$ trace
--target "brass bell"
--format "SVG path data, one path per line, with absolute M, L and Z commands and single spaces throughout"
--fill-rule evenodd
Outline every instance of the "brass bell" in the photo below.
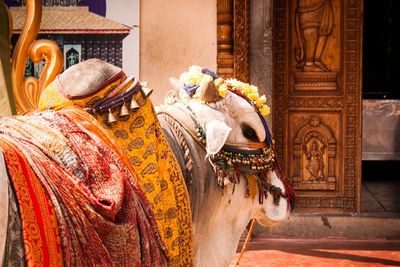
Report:
M 117 119 L 113 114 L 111 111 L 111 109 L 109 109 L 109 112 L 107 122 L 109 124 L 114 123 L 118 120 Z
M 124 103 L 121 107 L 119 115 L 119 117 L 124 117 L 129 115 L 129 112 L 125 104 L 125 101 Z
M 150 96 L 153 91 L 154 90 L 146 87 L 148 83 L 147 81 L 143 81 L 145 82 L 141 82 L 141 86 L 140 90 L 142 94 L 143 97 L 146 98 Z
M 140 105 L 136 102 L 134 98 L 132 96 L 132 99 L 130 103 L 129 109 L 132 110 L 136 110 L 140 108 Z

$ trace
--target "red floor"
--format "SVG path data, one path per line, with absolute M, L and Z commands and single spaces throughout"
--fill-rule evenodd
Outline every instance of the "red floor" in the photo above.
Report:
M 266 266 L 270 267 L 277 266 L 281 267 L 288 266 L 318 266 L 322 267 L 331 266 L 400 266 L 400 241 L 370 240 L 364 240 L 360 241 L 354 240 L 310 240 L 288 239 L 259 239 L 252 241 L 242 258 L 239 266 Z

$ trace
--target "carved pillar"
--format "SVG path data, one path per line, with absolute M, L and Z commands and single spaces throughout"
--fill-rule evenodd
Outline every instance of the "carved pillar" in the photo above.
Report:
M 239 0 L 235 1 L 231 0 L 217 0 L 217 74 L 225 78 L 234 77 L 243 81 L 248 82 L 249 78 L 249 6 L 249 0 Z
M 235 0 L 234 3 L 234 76 L 238 79 L 245 82 L 249 82 L 249 47 L 250 25 L 249 21 L 250 11 L 250 5 L 249 0 Z
M 234 60 L 233 53 L 233 0 L 218 0 L 217 3 L 217 71 L 218 75 L 224 77 L 234 77 L 234 68 L 233 64 Z

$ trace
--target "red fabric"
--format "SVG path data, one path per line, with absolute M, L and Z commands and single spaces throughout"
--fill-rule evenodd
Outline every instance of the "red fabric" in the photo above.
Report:
M 158 266 L 167 264 L 165 249 L 157 229 L 151 207 L 138 186 L 136 187 L 128 181 L 136 179 L 127 169 L 115 152 L 108 147 L 101 139 L 61 113 L 48 112 L 18 119 L 25 125 L 24 129 L 13 129 L 5 132 L 26 157 L 35 173 L 56 207 L 56 211 L 59 224 L 65 265 L 72 266 Z M 40 130 L 43 126 L 60 140 L 54 143 L 44 142 L 47 133 Z M 12 118 L 7 122 L 12 126 Z

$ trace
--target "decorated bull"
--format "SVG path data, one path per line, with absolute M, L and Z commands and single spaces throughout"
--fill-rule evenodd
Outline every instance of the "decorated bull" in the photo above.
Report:
M 264 98 L 259 96 L 256 87 L 234 80 L 223 80 L 210 71 L 195 66 L 181 76 L 178 88 L 167 96 L 166 103 L 155 113 L 148 95 L 152 92 L 136 79 L 128 76 L 120 69 L 96 59 L 83 62 L 65 71 L 42 93 L 39 105 L 42 112 L 0 119 L 0 147 L 3 155 L 0 160 L 0 263 L 25 265 L 70 266 L 228 266 L 234 255 L 241 235 L 250 219 L 255 218 L 263 225 L 270 225 L 289 216 L 293 192 L 285 180 L 278 177 L 278 168 L 270 134 L 264 116 L 269 112 Z

